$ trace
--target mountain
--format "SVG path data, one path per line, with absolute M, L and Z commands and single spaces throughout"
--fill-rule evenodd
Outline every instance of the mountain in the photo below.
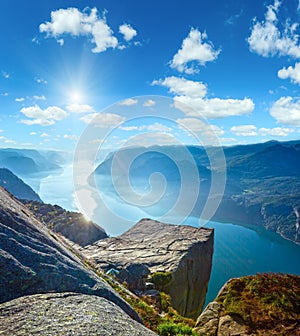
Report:
M 196 217 L 201 216 L 212 185 L 212 175 L 217 181 L 221 176 L 222 169 L 226 168 L 226 180 L 225 191 L 219 207 L 211 219 L 217 221 L 245 225 L 262 226 L 279 234 L 283 237 L 300 244 L 300 226 L 299 222 L 300 204 L 300 141 L 290 141 L 284 142 L 270 141 L 263 143 L 225 147 L 209 147 L 205 148 L 197 146 L 155 146 L 147 148 L 140 147 L 123 149 L 116 153 L 112 153 L 95 169 L 94 176 L 98 179 L 104 177 L 108 179 L 113 176 L 115 180 L 111 183 L 109 193 L 115 187 L 115 182 L 126 190 L 120 190 L 125 194 L 128 184 L 119 182 L 125 181 L 129 178 L 132 188 L 143 188 L 151 192 L 156 189 L 151 187 L 149 181 L 151 175 L 156 172 L 161 174 L 165 178 L 166 184 L 165 194 L 151 207 L 142 208 L 151 216 L 159 216 L 162 210 L 170 209 L 176 204 L 176 215 L 185 217 L 186 211 L 194 200 L 195 204 L 189 215 Z M 183 186 L 188 196 L 180 199 L 180 203 L 175 204 Z M 222 166 L 225 161 L 217 160 L 221 153 L 224 154 L 226 167 Z M 160 179 L 158 184 L 153 186 L 163 186 Z M 210 161 L 217 163 L 212 168 Z M 195 191 L 197 186 L 200 181 L 200 188 Z M 103 187 L 104 193 L 106 185 L 98 184 Z M 191 198 L 192 192 L 197 195 Z M 199 176 L 194 176 L 196 171 Z
M 22 176 L 48 172 L 52 170 L 59 169 L 61 164 L 65 161 L 63 153 L 51 151 L 46 151 L 40 152 L 36 150 L 24 149 L 0 148 L 0 167 L 9 169 L 18 176 Z
M 39 196 L 31 187 L 26 184 L 9 170 L 5 168 L 0 168 L 0 186 L 1 186 L 7 190 L 16 197 L 20 199 L 23 199 L 35 201 L 42 202 L 42 201 Z
M 276 335 L 280 336 L 293 335 L 299 335 L 300 329 L 300 277 L 295 275 L 266 273 L 253 276 L 248 276 L 229 280 L 220 291 L 215 301 L 209 303 L 205 310 L 199 317 L 196 324 L 196 330 L 199 335 L 213 336 L 234 335 L 263 335 L 267 336 Z

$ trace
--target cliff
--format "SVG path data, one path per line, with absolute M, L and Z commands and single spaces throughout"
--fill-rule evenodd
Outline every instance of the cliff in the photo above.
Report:
M 270 274 L 259 274 L 255 276 L 248 276 L 231 280 L 226 283 L 220 291 L 215 301 L 210 303 L 199 317 L 197 321 L 195 330 L 199 335 L 214 336 L 240 335 L 242 336 L 263 335 L 267 336 L 272 335 L 300 335 L 300 277 L 295 275 L 281 274 Z
M 39 222 L 27 208 L 4 189 L 0 187 L 0 303 L 15 299 L 22 296 L 41 293 L 54 292 L 72 292 L 84 294 L 91 294 L 102 297 L 116 304 L 132 317 L 139 321 L 140 319 L 136 312 L 104 281 L 92 271 L 85 266 L 79 254 L 75 255 L 64 246 L 55 234 L 48 230 L 43 224 Z
M 89 245 L 98 240 L 103 239 L 108 237 L 105 231 L 99 226 L 93 222 L 85 219 L 81 213 L 68 211 L 57 205 L 46 204 L 38 202 L 28 201 L 21 200 L 24 205 L 34 213 L 35 217 L 38 219 L 54 232 L 62 234 L 66 238 L 78 245 L 83 246 Z
M 129 230 L 120 236 L 101 240 L 80 250 L 86 257 L 94 262 L 104 270 L 115 269 L 123 272 L 124 269 L 130 273 L 130 266 L 135 265 L 135 275 L 138 273 L 141 277 L 145 277 L 148 273 L 165 275 L 166 282 L 163 289 L 170 294 L 172 301 L 172 306 L 182 315 L 187 317 L 196 318 L 201 311 L 204 303 L 212 265 L 213 243 L 213 230 L 205 228 L 197 228 L 186 226 L 165 224 L 149 219 L 143 219 Z
M 72 293 L 51 293 L 47 294 L 40 294 L 29 296 L 25 296 L 0 305 L 0 334 L 19 336 L 38 335 L 42 336 L 61 335 L 74 335 L 91 336 L 95 335 L 108 336 L 114 335 L 131 336 L 153 336 L 157 334 L 147 329 L 139 323 L 133 320 L 121 309 L 118 306 L 102 297 L 97 296 Z
M 0 168 L 0 186 L 1 186 L 7 190 L 15 196 L 20 199 L 25 199 L 29 200 L 42 202 L 42 201 L 39 196 L 31 187 L 26 184 L 9 170 L 5 168 Z

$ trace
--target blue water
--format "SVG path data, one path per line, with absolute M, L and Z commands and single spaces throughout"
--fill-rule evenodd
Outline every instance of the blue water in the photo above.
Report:
M 208 290 L 206 302 L 212 301 L 225 282 L 231 278 L 246 275 L 250 275 L 263 272 L 279 272 L 296 274 L 300 275 L 300 246 L 288 241 L 273 233 L 267 231 L 263 228 L 251 228 L 225 223 L 210 222 L 205 227 L 210 227 L 215 229 L 215 240 L 212 272 Z M 56 172 L 38 181 L 30 180 L 25 181 L 37 191 L 44 202 L 48 203 L 57 204 L 69 210 L 76 210 L 76 205 L 74 202 L 74 196 L 72 174 L 72 166 L 66 166 L 64 170 L 60 172 Z M 138 210 L 124 203 L 121 205 L 117 202 L 110 199 L 110 205 L 114 207 L 116 212 L 119 208 L 122 213 L 127 213 L 132 225 L 143 216 Z M 107 229 L 112 228 L 116 235 L 129 228 L 115 223 L 110 223 L 109 220 L 102 219 L 98 224 Z M 186 220 L 186 224 L 198 226 L 198 219 L 190 217 Z

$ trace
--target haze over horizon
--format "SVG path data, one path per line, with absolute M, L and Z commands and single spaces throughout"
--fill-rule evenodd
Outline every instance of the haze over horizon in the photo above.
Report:
M 205 119 L 223 146 L 267 141 L 272 139 L 281 141 L 299 139 L 300 125 L 300 55 L 299 28 L 300 1 L 212 1 L 208 3 L 203 1 L 154 1 L 146 3 L 135 0 L 124 3 L 119 0 L 114 2 L 89 0 L 81 3 L 71 0 L 35 2 L 13 0 L 1 3 L 0 19 L 5 32 L 1 34 L 0 77 L 0 147 L 39 148 L 73 150 L 86 126 L 98 114 L 99 138 L 92 141 L 105 143 L 107 147 L 118 148 L 134 138 L 137 144 L 145 145 L 153 143 L 162 144 L 173 144 L 174 136 L 177 142 L 188 144 L 199 144 L 197 136 L 203 136 Z M 162 99 L 163 106 L 172 105 L 171 110 L 156 111 L 156 116 L 152 115 Z M 110 129 L 117 129 L 108 140 L 103 137 Z M 197 138 L 191 137 L 190 132 Z

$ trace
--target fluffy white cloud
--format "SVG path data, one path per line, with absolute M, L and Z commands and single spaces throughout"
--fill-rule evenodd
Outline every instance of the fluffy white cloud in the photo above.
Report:
M 60 108 L 56 106 L 50 106 L 44 110 L 42 109 L 37 105 L 33 106 L 27 107 L 22 108 L 20 112 L 30 119 L 21 120 L 22 123 L 29 125 L 33 125 L 38 124 L 38 125 L 47 126 L 55 124 L 55 122 L 63 119 L 67 116 L 67 112 Z
M 299 58 L 300 56 L 300 46 L 298 43 L 298 36 L 295 31 L 298 27 L 298 23 L 292 23 L 288 19 L 282 31 L 278 28 L 278 21 L 277 16 L 281 3 L 279 0 L 275 0 L 273 5 L 268 6 L 265 16 L 265 21 L 259 22 L 255 21 L 249 38 L 248 39 L 250 50 L 264 57 L 273 56 L 277 54 L 281 56 L 289 56 Z
M 147 126 L 146 128 L 148 131 L 159 132 L 168 132 L 172 130 L 172 128 L 167 127 L 167 126 L 157 122 L 154 122 L 156 123 Z
M 170 63 L 171 67 L 176 69 L 180 72 L 184 72 L 190 74 L 197 72 L 196 64 L 204 65 L 208 62 L 214 61 L 218 56 L 220 50 L 215 50 L 212 43 L 209 41 L 206 42 L 207 38 L 207 33 L 202 33 L 196 29 L 192 28 L 188 36 L 183 40 L 181 48 L 174 56 Z
M 67 110 L 72 113 L 79 113 L 77 114 L 84 113 L 91 113 L 95 112 L 94 108 L 92 106 L 85 104 L 78 104 L 74 103 L 76 104 L 71 104 L 67 106 L 66 107 Z
M 154 100 L 148 99 L 150 100 L 145 101 L 143 105 L 145 107 L 152 107 L 156 104 Z
M 22 97 L 18 98 L 16 98 L 15 101 L 18 102 L 22 102 L 26 99 Z
M 276 127 L 274 128 L 260 128 L 259 130 L 259 134 L 263 136 L 269 135 L 277 137 L 285 137 L 294 132 L 294 129 L 288 128 Z
M 148 147 L 158 145 L 160 146 L 165 145 L 178 145 L 178 140 L 170 134 L 169 133 L 165 133 L 161 132 L 163 133 L 144 133 L 133 136 L 126 140 L 126 142 L 123 142 L 123 145 L 128 146 L 139 146 Z
M 135 105 L 139 102 L 138 101 L 137 99 L 127 98 L 129 99 L 126 99 L 119 103 L 119 105 L 124 106 L 130 106 Z
M 287 125 L 296 126 L 300 126 L 300 99 L 293 99 L 292 97 L 288 96 L 286 97 L 282 97 L 273 104 L 270 110 L 270 112 L 271 116 L 275 118 L 277 122 Z
M 254 108 L 254 104 L 252 100 L 248 98 L 245 98 L 241 100 L 236 99 L 206 98 L 207 88 L 205 84 L 172 76 L 167 78 L 153 81 L 151 85 L 159 85 L 168 87 L 170 92 L 176 95 L 174 98 L 174 106 L 184 112 L 187 116 L 194 117 L 212 118 L 212 119 L 228 117 L 229 116 L 237 116 L 251 113 Z
M 76 141 L 80 138 L 76 135 L 72 135 L 66 134 L 62 137 L 65 139 L 68 139 L 74 141 Z
M 231 132 L 238 136 L 242 136 L 245 137 L 261 135 L 262 136 L 285 137 L 294 132 L 294 129 L 288 128 L 277 127 L 273 128 L 259 128 L 259 130 L 256 126 L 252 125 L 241 125 L 239 126 L 234 126 L 230 128 Z
M 180 118 L 182 119 L 177 119 L 176 122 L 181 126 L 187 130 L 194 133 L 198 133 L 201 136 L 205 135 L 206 136 L 210 135 L 211 136 L 221 136 L 225 134 L 225 131 L 221 128 L 215 125 L 212 125 L 205 122 L 199 119 L 193 118 Z
M 44 134 L 43 132 L 40 136 L 44 138 L 51 136 L 50 135 L 44 132 Z
M 46 100 L 46 97 L 44 95 L 38 96 L 36 95 L 32 97 L 36 100 Z
M 114 35 L 113 37 L 113 32 L 109 26 L 107 25 L 105 21 L 101 20 L 96 22 L 95 22 L 92 28 L 92 33 L 93 37 L 92 42 L 96 43 L 96 47 L 91 50 L 95 53 L 98 53 L 103 52 L 107 49 L 110 48 L 116 48 L 118 44 L 118 40 Z
M 207 88 L 206 85 L 200 82 L 191 81 L 184 78 L 174 77 L 176 76 L 170 76 L 172 77 L 168 77 L 163 80 L 162 79 L 153 81 L 151 85 L 160 85 L 169 88 L 170 93 L 172 93 L 178 95 L 183 95 L 187 96 L 191 98 L 201 98 L 205 96 L 207 92 Z
M 137 31 L 134 29 L 128 24 L 124 24 L 119 27 L 119 31 L 122 35 L 123 34 L 125 40 L 128 41 L 129 41 L 137 35 Z
M 238 125 L 240 126 L 235 126 L 231 127 L 230 131 L 233 133 L 238 136 L 256 136 L 258 135 L 257 131 L 257 127 L 253 125 Z
M 252 100 L 248 98 L 245 98 L 241 100 L 235 99 L 226 99 L 214 98 L 210 99 L 204 98 L 193 98 L 186 96 L 178 96 L 174 98 L 174 106 L 184 112 L 187 116 L 202 117 L 210 119 L 215 119 L 233 116 L 238 116 L 248 114 L 253 111 L 255 106 Z
M 62 37 L 65 34 L 69 34 L 74 37 L 83 36 L 87 36 L 91 42 L 96 45 L 92 50 L 92 52 L 97 53 L 103 52 L 109 48 L 116 48 L 118 45 L 118 41 L 109 25 L 107 24 L 105 16 L 101 18 L 98 17 L 98 12 L 96 8 L 91 9 L 87 8 L 81 12 L 76 8 L 69 8 L 65 9 L 61 9 L 51 12 L 51 22 L 42 23 L 39 27 L 41 33 L 46 33 L 46 37 L 54 37 L 61 46 L 65 43 Z M 130 25 L 124 24 L 119 28 L 125 39 L 127 41 L 131 40 L 138 33 Z
M 108 128 L 116 126 L 125 121 L 125 117 L 121 116 L 117 114 L 107 113 L 91 113 L 93 114 L 88 114 L 80 119 L 86 123 L 91 123 L 100 128 Z
M 290 78 L 292 82 L 300 85 L 300 63 L 296 63 L 295 66 L 295 67 L 290 66 L 287 68 L 283 68 L 278 71 L 278 77 L 282 79 L 285 79 Z

